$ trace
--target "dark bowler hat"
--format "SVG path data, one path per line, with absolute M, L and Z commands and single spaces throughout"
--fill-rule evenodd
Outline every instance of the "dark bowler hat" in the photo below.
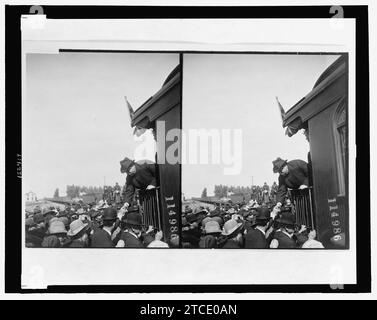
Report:
M 261 221 L 270 220 L 270 211 L 268 207 L 258 207 L 256 211 L 256 213 L 255 217 L 257 221 Z
M 282 212 L 279 218 L 275 220 L 278 222 L 285 225 L 294 226 L 296 222 L 296 220 L 295 215 L 287 211 L 283 211 L 285 212 Z
M 136 206 L 133 206 L 129 208 L 128 208 L 127 212 L 128 214 L 131 213 L 140 213 L 139 207 L 135 205 Z
M 112 220 L 116 220 L 117 216 L 117 212 L 115 208 L 111 207 L 107 208 L 106 208 L 103 213 L 102 220 L 107 221 L 107 220 L 111 221 Z
M 121 173 L 124 173 L 128 171 L 130 167 L 134 164 L 134 161 L 126 157 L 121 161 L 120 160 L 121 170 L 120 168 Z
M 48 210 L 42 214 L 44 215 L 42 216 L 50 216 L 48 215 L 52 216 L 50 215 L 55 216 L 56 216 L 56 212 L 52 210 Z
M 287 161 L 288 160 L 284 160 L 279 157 L 277 159 L 272 162 L 273 166 L 273 172 L 276 173 L 280 172 L 282 168 L 286 165 Z
M 212 210 L 208 216 L 211 217 L 220 216 L 221 212 L 217 207 L 216 209 Z
M 193 223 L 199 220 L 200 218 L 200 216 L 195 214 L 189 214 L 187 215 L 186 216 L 186 221 L 189 223 Z
M 42 223 L 40 222 L 44 222 L 44 217 L 42 213 L 38 213 L 34 215 L 33 218 L 34 222 L 37 224 Z
M 141 214 L 134 212 L 130 212 L 132 213 L 128 213 L 125 220 L 126 224 L 136 226 L 142 226 L 142 218 Z

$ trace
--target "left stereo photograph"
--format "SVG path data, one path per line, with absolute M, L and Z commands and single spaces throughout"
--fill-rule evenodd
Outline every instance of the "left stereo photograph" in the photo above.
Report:
M 180 158 L 181 102 L 181 84 L 182 72 L 180 55 L 175 53 L 76 51 L 62 51 L 56 54 L 38 53 L 27 53 L 25 58 L 22 118 L 22 141 L 24 226 L 23 239 L 25 248 L 180 248 L 180 237 L 181 223 L 178 210 L 181 206 Z M 165 132 L 173 133 L 173 138 L 169 139 Z

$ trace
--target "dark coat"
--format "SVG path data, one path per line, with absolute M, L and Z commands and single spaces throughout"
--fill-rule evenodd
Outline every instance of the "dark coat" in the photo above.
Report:
M 114 245 L 109 234 L 109 233 L 102 229 L 98 229 L 92 234 L 91 239 L 91 247 L 100 248 L 107 248 L 114 247 Z
M 86 247 L 84 243 L 81 241 L 77 239 L 73 239 L 75 240 L 71 240 L 71 242 L 67 243 L 66 246 L 72 248 L 82 248 Z
M 288 235 L 287 235 L 281 231 L 277 231 L 274 236 L 274 240 L 275 238 L 279 243 L 278 249 L 290 249 L 297 248 L 298 246 L 293 236 L 291 239 Z
M 277 192 L 277 196 L 276 201 L 283 204 L 287 193 L 287 188 L 294 189 L 298 189 L 302 185 L 309 186 L 308 173 L 308 166 L 306 162 L 302 160 L 294 160 L 287 162 L 289 173 L 286 175 L 279 175 L 279 186 Z
M 144 246 L 140 239 L 136 238 L 135 236 L 130 233 L 126 231 L 123 231 L 121 235 L 120 240 L 123 240 L 125 244 L 125 248 L 144 248 Z
M 54 235 L 49 235 L 44 238 L 42 243 L 42 247 L 55 248 L 60 248 L 61 246 L 61 245 L 60 241 L 58 237 Z
M 156 163 L 149 163 L 145 162 L 140 164 L 135 162 L 136 170 L 135 174 L 131 175 L 127 175 L 126 184 L 125 197 L 125 201 L 132 205 L 133 197 L 136 189 L 145 189 L 149 185 L 157 186 L 156 177 Z
M 202 248 L 218 248 L 217 242 L 217 238 L 215 236 L 211 235 L 206 235 L 202 237 L 199 242 L 199 247 Z
M 196 228 L 188 230 L 186 230 L 182 231 L 182 241 L 190 243 L 193 247 L 198 247 L 201 236 L 201 232 Z
M 34 234 L 30 233 L 27 230 L 25 236 L 26 247 L 41 247 L 42 241 L 43 241 L 43 237 L 38 236 Z
M 222 248 L 225 249 L 240 249 L 241 247 L 237 242 L 231 239 L 227 239 L 227 240 L 223 246 Z
M 264 249 L 268 248 L 268 244 L 265 236 L 260 230 L 252 228 L 253 229 L 249 229 L 247 233 L 244 237 L 244 247 L 250 249 Z

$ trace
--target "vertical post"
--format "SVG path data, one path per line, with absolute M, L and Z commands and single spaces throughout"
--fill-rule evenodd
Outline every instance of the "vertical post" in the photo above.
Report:
M 308 188 L 309 194 L 309 200 L 310 214 L 312 226 L 312 229 L 315 229 L 314 220 L 313 208 L 312 203 L 312 197 L 311 188 Z

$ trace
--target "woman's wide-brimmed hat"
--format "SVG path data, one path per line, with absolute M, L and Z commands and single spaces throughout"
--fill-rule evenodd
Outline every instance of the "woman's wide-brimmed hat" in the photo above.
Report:
M 272 161 L 273 167 L 273 172 L 276 173 L 280 172 L 282 168 L 286 165 L 287 161 L 288 160 L 284 160 L 279 157 L 276 160 Z
M 72 221 L 70 225 L 70 229 L 68 230 L 67 235 L 72 237 L 78 234 L 83 230 L 87 228 L 88 228 L 88 224 L 85 224 L 82 220 L 78 219 L 77 219 L 73 221 Z
M 239 229 L 243 226 L 243 223 L 233 219 L 229 219 L 224 225 L 222 234 L 225 236 L 229 236 L 236 232 Z

